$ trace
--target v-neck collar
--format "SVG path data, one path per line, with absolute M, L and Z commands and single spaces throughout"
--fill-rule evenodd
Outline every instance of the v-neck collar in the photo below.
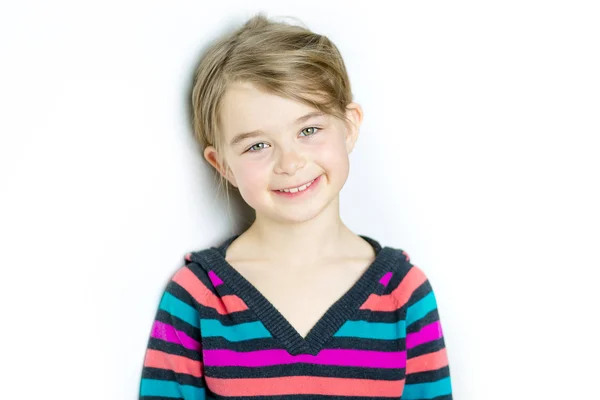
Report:
M 238 296 L 244 301 L 249 309 L 254 312 L 266 329 L 270 331 L 274 338 L 278 339 L 292 355 L 303 354 L 316 355 L 327 341 L 336 333 L 343 324 L 359 311 L 360 307 L 368 298 L 372 294 L 382 294 L 386 286 L 378 281 L 387 273 L 394 270 L 394 265 L 397 260 L 395 248 L 383 247 L 375 240 L 367 236 L 359 235 L 374 248 L 376 255 L 374 260 L 367 268 L 355 284 L 332 305 L 311 329 L 305 338 L 301 335 L 264 295 L 228 262 L 225 258 L 227 248 L 240 234 L 227 238 L 220 246 L 209 248 L 191 255 L 193 261 L 199 262 L 207 270 L 212 270 Z

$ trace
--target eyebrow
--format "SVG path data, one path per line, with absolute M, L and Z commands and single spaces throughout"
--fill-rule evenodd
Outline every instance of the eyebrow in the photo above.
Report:
M 234 136 L 230 143 L 231 146 L 234 146 L 247 139 L 258 136 L 262 134 L 262 130 L 255 130 L 248 132 L 244 133 L 240 133 Z M 295 120 L 294 124 L 296 125 L 304 122 L 312 118 L 319 116 L 324 116 L 324 112 L 314 111 L 300 117 Z

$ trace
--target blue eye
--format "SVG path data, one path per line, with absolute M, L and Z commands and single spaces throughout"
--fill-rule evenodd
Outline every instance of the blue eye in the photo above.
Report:
M 302 132 L 304 132 L 308 130 L 312 130 L 312 133 L 304 136 L 311 136 L 317 133 L 320 129 L 321 128 L 313 127 L 308 127 L 301 131 Z

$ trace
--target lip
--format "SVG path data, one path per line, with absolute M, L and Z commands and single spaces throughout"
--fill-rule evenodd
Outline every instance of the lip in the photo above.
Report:
M 302 196 L 308 193 L 313 191 L 320 181 L 322 175 L 320 175 L 316 178 L 315 178 L 311 185 L 303 191 L 299 191 L 295 193 L 287 192 L 281 192 L 278 190 L 273 190 L 271 191 L 280 196 L 291 198 Z M 306 183 L 311 182 L 310 180 Z

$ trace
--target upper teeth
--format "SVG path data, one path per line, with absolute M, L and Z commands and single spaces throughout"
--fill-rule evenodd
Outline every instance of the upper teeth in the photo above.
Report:
M 281 192 L 287 192 L 296 193 L 296 192 L 305 190 L 308 187 L 314 182 L 314 178 L 312 181 L 308 182 L 308 183 L 296 188 L 286 189 L 278 190 Z

